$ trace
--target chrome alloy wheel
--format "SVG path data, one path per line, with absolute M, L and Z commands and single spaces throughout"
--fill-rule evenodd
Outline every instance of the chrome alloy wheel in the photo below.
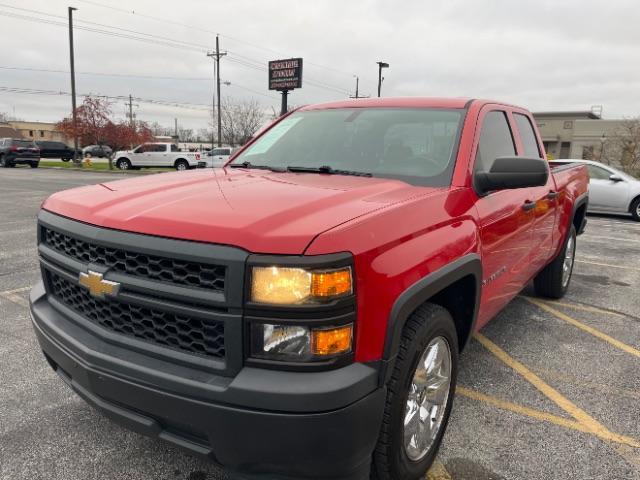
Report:
M 563 288 L 567 286 L 569 282 L 571 274 L 574 261 L 575 245 L 575 238 L 572 234 L 568 239 L 565 252 L 565 256 L 562 268 L 562 286 Z
M 451 354 L 449 345 L 445 337 L 439 336 L 431 340 L 419 359 L 413 378 L 410 385 L 406 404 L 403 433 L 405 451 L 409 459 L 413 461 L 419 461 L 427 454 L 433 444 L 442 424 L 450 391 L 451 381 Z

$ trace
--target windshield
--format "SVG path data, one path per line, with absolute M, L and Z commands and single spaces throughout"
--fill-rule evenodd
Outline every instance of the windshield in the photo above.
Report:
M 233 164 L 245 164 L 249 166 L 264 166 L 279 170 L 291 167 L 305 167 L 309 168 L 330 167 L 335 171 L 368 173 L 376 177 L 397 178 L 413 184 L 435 186 L 446 186 L 450 184 L 454 161 L 455 148 L 459 134 L 463 109 L 346 108 L 295 112 L 269 130 L 244 152 L 233 160 Z

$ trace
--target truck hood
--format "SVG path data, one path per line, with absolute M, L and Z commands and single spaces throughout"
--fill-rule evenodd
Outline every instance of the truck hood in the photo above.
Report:
M 76 188 L 54 194 L 45 201 L 43 208 L 54 213 L 94 225 L 126 231 L 203 242 L 233 245 L 256 253 L 301 254 L 317 235 L 334 227 L 371 212 L 411 198 L 432 193 L 435 188 L 413 186 L 399 180 L 307 173 L 277 173 L 266 171 L 235 169 L 201 169 L 196 171 L 158 174 Z

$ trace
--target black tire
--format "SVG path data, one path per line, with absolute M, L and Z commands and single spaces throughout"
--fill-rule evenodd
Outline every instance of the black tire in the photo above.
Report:
M 70 158 L 62 158 L 61 160 L 64 162 L 68 162 L 72 159 Z
M 447 425 L 452 406 L 456 383 L 458 362 L 458 341 L 455 325 L 449 312 L 441 306 L 425 303 L 410 316 L 403 330 L 399 350 L 391 377 L 389 381 L 382 425 L 376 448 L 373 455 L 372 478 L 382 480 L 411 480 L 423 478 L 435 459 Z M 404 442 L 404 418 L 410 388 L 418 362 L 429 343 L 439 337 L 446 339 L 450 353 L 450 383 L 443 416 L 439 427 L 433 441 L 424 455 L 416 461 L 411 460 L 407 453 Z
M 132 167 L 130 160 L 126 158 L 121 158 L 116 161 L 116 168 L 120 169 L 121 170 L 130 170 Z
M 182 171 L 187 170 L 190 168 L 189 164 L 186 160 L 182 159 L 177 159 L 174 165 L 174 166 L 177 171 Z
M 639 221 L 640 223 L 640 197 L 637 197 L 631 204 L 630 211 L 632 216 L 635 221 Z
M 570 284 L 574 263 L 576 239 L 576 229 L 572 223 L 564 243 L 563 247 L 553 261 L 540 271 L 534 279 L 534 288 L 537 295 L 554 299 L 559 299 L 564 296 Z M 569 253 L 570 257 L 570 264 L 568 267 L 568 277 L 564 278 L 563 273 L 568 249 L 572 249 Z
M 38 168 L 39 164 L 39 162 L 32 162 L 29 164 L 31 168 Z

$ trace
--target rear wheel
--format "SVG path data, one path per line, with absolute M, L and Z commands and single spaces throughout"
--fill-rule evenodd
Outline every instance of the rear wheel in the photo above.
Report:
M 187 161 L 182 159 L 175 161 L 175 166 L 176 170 L 181 171 L 183 171 L 189 169 L 189 165 Z
M 121 158 L 116 161 L 116 167 L 121 170 L 127 170 L 131 169 L 132 166 L 130 161 L 126 158 Z
M 403 331 L 400 347 L 388 387 L 382 427 L 373 458 L 373 477 L 382 480 L 403 479 L 412 480 L 423 477 L 435 458 L 444 434 L 451 410 L 457 376 L 458 354 L 457 332 L 452 318 L 447 310 L 437 305 L 426 303 L 417 309 L 408 320 Z
M 68 162 L 72 159 L 68 158 L 62 158 L 61 160 L 64 162 Z
M 636 221 L 640 221 L 640 197 L 638 197 L 632 202 L 630 210 L 633 218 Z
M 536 293 L 540 296 L 558 299 L 563 297 L 568 289 L 572 274 L 574 263 L 576 243 L 576 230 L 572 223 L 564 245 L 554 260 L 550 263 L 541 271 L 537 275 L 534 279 L 534 286 Z

